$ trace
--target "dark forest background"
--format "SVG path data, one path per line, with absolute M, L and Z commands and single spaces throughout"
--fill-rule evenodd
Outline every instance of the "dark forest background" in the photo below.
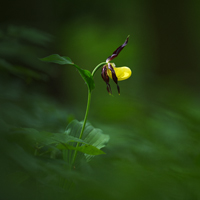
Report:
M 1 163 L 0 167 L 1 175 L 1 199 L 54 199 L 156 199 L 163 200 L 170 199 L 179 200 L 200 199 L 200 103 L 200 81 L 199 77 L 200 71 L 200 2 L 196 0 L 187 1 L 129 0 L 119 1 L 109 0 L 93 1 L 89 0 L 83 1 L 54 0 L 44 1 L 16 1 L 2 1 L 0 8 L 0 103 Z M 83 121 L 87 97 L 87 87 L 75 68 L 71 66 L 61 66 L 42 62 L 38 59 L 55 53 L 72 58 L 73 62 L 82 68 L 92 71 L 97 64 L 106 60 L 118 46 L 123 43 L 127 36 L 130 35 L 129 43 L 113 61 L 118 66 L 128 66 L 132 71 L 132 75 L 128 80 L 120 82 L 121 96 L 118 95 L 116 85 L 111 81 L 113 96 L 108 95 L 105 83 L 102 79 L 100 70 L 94 75 L 95 89 L 92 93 L 92 100 L 88 120 L 95 127 L 102 129 L 104 133 L 110 135 L 110 141 L 105 149 L 106 155 L 97 156 L 81 171 L 75 173 L 60 171 L 60 161 L 47 165 L 49 161 L 35 163 L 34 156 L 29 150 L 29 143 L 23 138 L 8 139 L 9 132 L 12 127 L 34 128 L 40 130 L 62 132 L 73 118 Z M 69 192 L 56 185 L 53 181 L 57 174 L 75 180 L 75 186 Z

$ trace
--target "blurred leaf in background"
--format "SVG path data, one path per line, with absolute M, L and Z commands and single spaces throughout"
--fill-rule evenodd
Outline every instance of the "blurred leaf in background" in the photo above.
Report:
M 5 28 L 7 29 L 1 31 L 0 44 L 0 66 L 2 70 L 6 70 L 11 73 L 22 78 L 32 78 L 42 80 L 48 79 L 45 73 L 45 68 L 41 70 L 41 63 L 37 60 L 38 52 L 44 51 L 44 47 L 52 40 L 52 36 L 32 28 L 28 28 L 15 26 L 9 26 Z M 39 72 L 40 69 L 40 74 Z

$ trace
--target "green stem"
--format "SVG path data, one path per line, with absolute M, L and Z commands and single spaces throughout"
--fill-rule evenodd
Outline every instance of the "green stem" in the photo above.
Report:
M 107 64 L 107 62 L 103 62 L 99 64 L 94 68 L 94 70 L 92 72 L 92 76 L 94 76 L 95 72 L 102 66 Z
M 88 90 L 88 98 L 86 111 L 83 124 L 79 138 L 80 139 L 82 139 L 82 137 L 86 123 L 89 110 L 91 98 L 91 92 L 92 91 Z M 73 166 L 77 155 L 77 151 L 76 149 L 73 156 L 72 165 Z M 78 142 L 76 146 L 76 148 L 78 148 L 80 143 Z
M 88 98 L 86 111 L 83 124 L 79 138 L 80 139 L 82 139 L 82 137 L 86 123 L 89 110 L 91 98 L 91 92 L 92 91 L 88 90 Z M 101 62 L 103 63 L 98 64 L 94 69 L 92 72 L 92 76 L 94 76 L 95 72 L 102 66 L 108 63 L 104 62 Z M 79 151 L 75 150 L 73 157 L 72 163 L 71 167 L 74 165 L 76 157 L 77 157 L 77 152 Z M 78 142 L 76 146 L 76 148 L 78 148 L 80 143 Z

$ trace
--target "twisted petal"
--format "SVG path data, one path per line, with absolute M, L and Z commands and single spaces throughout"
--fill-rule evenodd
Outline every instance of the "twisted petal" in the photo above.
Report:
M 123 66 L 125 67 L 115 67 L 114 70 L 117 77 L 118 81 L 126 80 L 127 79 L 131 76 L 132 72 L 131 72 L 130 68 Z M 109 69 L 107 72 L 109 77 L 112 78 L 112 73 Z
M 111 77 L 117 85 L 118 82 L 118 79 L 116 75 L 116 73 L 112 65 L 110 64 L 112 63 L 108 63 L 108 71 L 111 72 Z M 109 74 L 108 73 L 108 75 L 109 75 Z
M 118 55 L 122 49 L 126 46 L 128 42 L 129 36 L 128 36 L 125 41 L 124 44 L 123 44 L 116 49 L 111 56 L 108 57 L 106 61 L 107 62 L 111 61 L 113 59 L 118 56 Z
M 101 75 L 104 81 L 106 82 L 107 86 L 107 90 L 109 94 L 112 94 L 111 87 L 109 83 L 109 77 L 107 71 L 107 66 L 105 65 L 102 69 Z
M 111 63 L 108 63 L 108 70 L 106 70 L 111 72 L 111 74 L 112 78 L 117 85 L 118 93 L 119 95 L 120 93 L 120 89 L 118 83 L 118 79 L 116 75 L 116 73 L 113 66 L 115 65 L 112 66 Z M 108 73 L 107 72 L 107 74 L 108 74 Z

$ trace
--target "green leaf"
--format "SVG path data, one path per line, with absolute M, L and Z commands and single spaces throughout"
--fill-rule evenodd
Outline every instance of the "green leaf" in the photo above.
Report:
M 73 136 L 69 135 L 68 132 L 60 133 L 54 133 L 42 131 L 37 131 L 36 129 L 30 128 L 16 128 L 12 130 L 15 134 L 15 138 L 25 138 L 29 140 L 30 142 L 26 144 L 28 145 L 32 144 L 32 146 L 35 146 L 36 143 L 41 146 L 45 146 L 52 145 L 56 146 L 56 148 L 62 150 L 66 149 L 71 150 L 76 150 L 89 155 L 98 155 L 103 154 L 105 153 L 96 147 L 91 145 L 86 142 L 85 141 Z M 78 142 L 83 144 L 77 148 L 75 146 L 68 144 L 71 143 L 76 144 Z
M 48 56 L 44 58 L 40 59 L 41 61 L 50 62 L 63 65 L 66 64 L 74 64 L 69 57 L 61 56 L 57 54 L 53 54 L 53 55 Z
M 103 153 L 103 151 L 97 153 L 95 149 L 96 148 L 100 150 L 101 148 L 105 147 L 106 144 L 109 140 L 110 139 L 108 135 L 102 133 L 102 131 L 93 127 L 89 124 L 87 123 L 85 127 L 85 129 L 83 133 L 82 139 L 87 145 L 81 144 L 79 147 L 78 151 L 79 151 L 83 152 L 87 161 L 89 161 L 94 155 L 98 155 Z M 83 123 L 76 120 L 73 120 L 67 127 L 65 133 L 74 137 L 79 137 L 80 133 Z M 81 157 L 80 154 L 79 156 Z
M 59 143 L 62 145 L 62 144 L 66 144 L 72 142 L 76 142 L 85 143 L 84 141 L 80 139 L 69 135 L 65 133 L 58 133 L 54 134 L 52 138 L 51 138 L 54 142 Z
M 40 59 L 41 61 L 50 62 L 63 65 L 68 64 L 72 65 L 77 68 L 80 74 L 88 86 L 89 90 L 92 91 L 95 87 L 95 86 L 92 74 L 89 72 L 91 71 L 85 70 L 74 64 L 70 58 L 65 56 L 61 56 L 57 54 L 53 54 L 53 55 L 48 56 L 44 58 Z
M 96 147 L 88 144 L 85 145 L 83 145 L 77 148 L 77 150 L 83 153 L 87 154 L 86 158 L 88 155 L 99 155 L 104 154 L 106 153 Z
M 35 129 L 31 128 L 15 128 L 11 130 L 15 133 L 16 136 L 14 137 L 20 137 L 26 138 L 35 143 L 37 142 L 38 143 L 43 146 L 48 145 L 56 144 L 57 145 L 65 145 L 68 143 L 72 143 L 76 142 L 83 143 L 87 144 L 87 143 L 80 139 L 69 135 L 66 133 L 54 133 L 43 131 L 39 131 Z
M 90 71 L 81 69 L 81 68 L 74 64 L 74 65 L 78 70 L 80 74 L 88 86 L 89 90 L 92 91 L 95 87 L 95 86 L 92 74 L 91 75 Z

